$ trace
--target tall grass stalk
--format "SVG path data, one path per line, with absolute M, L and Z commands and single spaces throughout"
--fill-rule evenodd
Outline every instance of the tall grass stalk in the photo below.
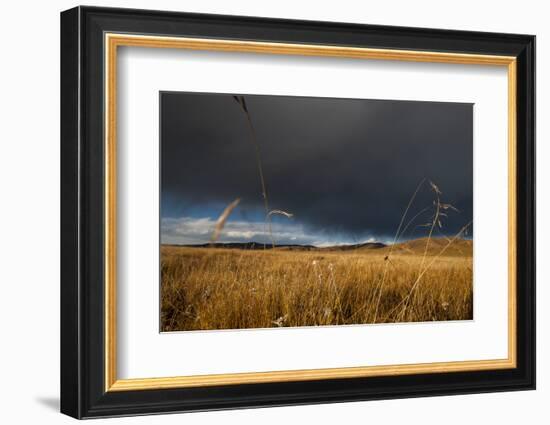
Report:
M 261 156 L 260 146 L 257 139 L 255 127 L 254 127 L 244 96 L 234 96 L 234 98 L 245 114 L 251 137 L 250 138 L 255 150 L 256 159 L 256 163 L 260 180 L 263 200 L 265 212 L 265 216 L 264 220 L 268 223 L 270 239 L 271 239 L 272 247 L 275 247 L 275 243 L 272 232 L 272 227 L 267 189 L 264 177 Z
M 413 203 L 420 189 L 425 182 L 425 178 L 423 178 L 412 195 L 402 216 L 399 225 L 395 234 L 394 239 L 389 252 L 385 259 L 389 260 L 392 254 L 394 247 L 399 239 L 400 233 L 402 227 L 409 210 Z M 384 284 L 387 273 L 387 270 L 389 265 L 389 261 L 386 261 L 381 281 L 377 288 L 374 294 L 378 293 L 377 299 L 375 305 L 373 323 L 376 323 L 381 298 Z

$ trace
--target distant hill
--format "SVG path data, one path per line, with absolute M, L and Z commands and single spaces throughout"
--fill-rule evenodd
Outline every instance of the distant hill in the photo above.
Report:
M 464 239 L 457 238 L 449 244 L 450 239 L 444 238 L 432 238 L 429 242 L 427 255 L 437 255 L 444 249 L 445 249 L 442 255 L 449 256 L 472 256 L 473 252 L 473 241 Z M 395 244 L 392 249 L 391 246 L 387 246 L 384 250 L 389 252 L 391 248 L 392 254 L 399 254 L 422 255 L 426 248 L 427 238 L 421 238 Z
M 382 254 L 389 254 L 390 250 L 394 255 L 423 255 L 426 248 L 427 238 L 416 239 L 398 243 L 393 246 L 379 242 L 345 245 L 339 245 L 323 247 L 318 247 L 311 245 L 285 244 L 279 244 L 274 247 L 270 244 L 266 244 L 255 242 L 231 243 L 210 243 L 195 245 L 171 245 L 174 246 L 201 248 L 220 248 L 231 249 L 254 250 L 272 249 L 284 251 L 315 251 L 319 252 L 328 251 L 359 251 L 363 250 L 378 251 Z M 448 246 L 450 239 L 444 238 L 433 238 L 429 241 L 427 255 L 436 255 L 444 250 L 442 255 L 449 256 L 472 256 L 473 250 L 473 244 L 472 240 L 460 239 L 456 239 Z
M 287 244 L 279 244 L 274 247 L 270 244 L 267 244 L 255 242 L 245 242 L 241 243 L 210 243 L 194 245 L 172 245 L 175 246 L 202 248 L 218 248 L 233 249 L 256 250 L 270 249 L 294 251 L 343 251 L 361 249 L 377 249 L 386 247 L 387 245 L 379 242 L 348 245 L 340 245 L 324 247 L 318 247 L 311 245 Z
M 310 246 L 312 248 L 308 250 L 319 251 L 347 251 L 365 249 L 374 250 L 387 247 L 387 245 L 383 243 L 379 242 L 369 242 L 367 243 L 358 244 L 342 245 L 338 245 L 322 247 L 318 247 Z M 286 249 L 291 250 L 296 249 L 295 246 L 279 246 L 275 248 L 282 249 Z

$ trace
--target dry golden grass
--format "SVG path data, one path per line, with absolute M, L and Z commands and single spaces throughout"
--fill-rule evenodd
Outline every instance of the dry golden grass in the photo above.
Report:
M 396 245 L 388 260 L 390 248 L 341 251 L 336 250 L 292 251 L 278 249 L 254 250 L 161 246 L 161 331 L 261 328 L 275 327 L 362 324 L 368 323 L 460 320 L 473 319 L 472 286 L 472 241 L 456 240 L 441 255 L 441 249 L 449 243 L 444 240 L 432 239 L 424 259 L 425 240 Z

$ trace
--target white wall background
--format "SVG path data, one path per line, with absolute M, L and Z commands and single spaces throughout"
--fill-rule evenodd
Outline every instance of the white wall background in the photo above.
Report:
M 15 1 L 3 4 L 0 19 L 1 43 L 0 66 L 0 327 L 3 337 L 0 343 L 0 420 L 4 423 L 68 423 L 72 420 L 58 413 L 59 369 L 59 12 L 78 4 L 70 1 L 55 0 L 47 2 Z M 478 1 L 464 0 L 460 2 L 389 0 L 385 2 L 279 0 L 268 2 L 249 0 L 156 0 L 98 1 L 96 5 L 289 18 L 487 31 L 528 33 L 537 35 L 538 169 L 538 256 L 538 390 L 534 392 L 507 393 L 293 407 L 117 419 L 108 422 L 134 424 L 152 423 L 227 424 L 289 423 L 312 422 L 318 424 L 343 422 L 356 423 L 458 424 L 487 422 L 503 424 L 524 423 L 546 423 L 550 417 L 545 401 L 550 400 L 550 312 L 543 303 L 550 298 L 550 290 L 546 284 L 550 276 L 550 248 L 546 241 L 550 236 L 550 223 L 543 218 L 550 213 L 550 198 L 545 186 L 550 180 L 550 168 L 544 165 L 550 158 L 550 126 L 544 118 L 550 114 L 550 27 L 545 3 L 533 0 L 513 1 Z

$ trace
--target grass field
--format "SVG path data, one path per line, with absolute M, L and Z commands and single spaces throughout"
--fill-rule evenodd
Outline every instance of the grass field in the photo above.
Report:
M 448 240 L 432 238 L 429 242 L 425 239 L 415 240 L 389 247 L 380 248 L 293 250 L 280 248 L 261 250 L 161 246 L 161 331 L 174 331 L 283 327 L 452 320 L 473 319 L 473 302 L 472 243 L 468 240 L 458 239 L 449 244 Z

